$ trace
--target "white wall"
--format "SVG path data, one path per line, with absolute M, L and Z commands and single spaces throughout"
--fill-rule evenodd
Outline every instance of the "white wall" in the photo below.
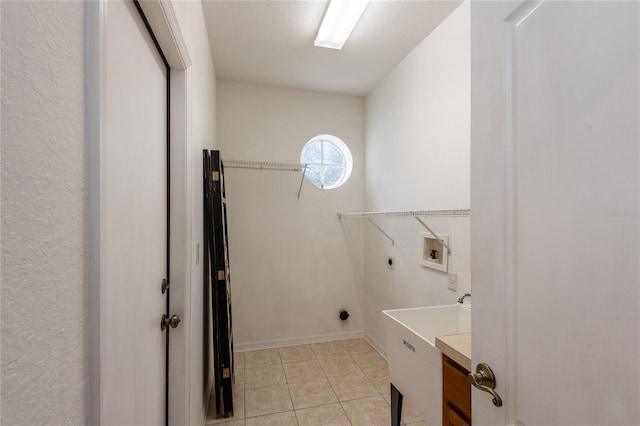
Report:
M 366 211 L 470 208 L 470 51 L 469 4 L 463 3 L 387 76 L 376 87 L 366 98 L 366 164 L 365 187 Z M 421 233 L 425 229 L 413 218 L 380 219 L 376 221 L 396 242 L 395 246 L 372 226 L 367 225 L 365 235 L 365 333 L 381 348 L 386 347 L 381 311 L 386 309 L 425 306 L 455 303 L 457 296 L 470 290 L 469 222 L 468 218 L 428 218 L 427 222 L 435 232 L 448 234 L 452 253 L 449 259 L 449 271 L 458 272 L 458 293 L 447 290 L 447 274 L 421 267 Z M 387 268 L 387 255 L 395 256 L 395 271 Z
M 85 346 L 86 342 L 85 271 L 85 145 L 85 91 L 85 10 L 83 2 L 3 2 L 1 19 L 2 139 L 2 282 L 1 286 L 2 328 L 1 410 L 3 424 L 18 425 L 51 424 L 85 424 Z
M 188 329 L 191 343 L 190 356 L 190 395 L 188 399 L 190 403 L 190 424 L 203 425 L 208 402 L 207 391 L 210 387 L 209 379 L 205 365 L 208 359 L 205 355 L 203 328 L 203 312 L 205 302 L 202 283 L 202 264 L 197 257 L 198 246 L 202 248 L 203 233 L 202 224 L 203 185 L 202 178 L 202 149 L 216 149 L 216 84 L 214 64 L 211 55 L 201 2 L 182 0 L 173 2 L 174 8 L 192 63 L 188 73 L 190 92 L 190 109 L 192 192 L 192 231 L 191 238 L 192 244 L 191 297 L 188 309 L 189 314 Z
M 229 223 L 229 240 L 232 288 L 234 340 L 238 349 L 284 344 L 333 337 L 363 330 L 363 318 L 361 306 L 363 270 L 362 223 L 341 224 L 336 217 L 337 212 L 359 211 L 363 209 L 364 161 L 364 102 L 362 97 L 337 95 L 223 81 L 218 83 L 218 139 L 223 158 L 272 161 L 299 162 L 300 151 L 307 141 L 318 134 L 329 133 L 340 137 L 351 149 L 354 160 L 353 174 L 344 185 L 334 190 L 321 190 L 305 180 L 300 200 L 296 198 L 301 176 L 301 172 L 284 172 L 231 169 L 225 169 Z M 344 306 L 352 315 L 345 323 L 338 320 L 338 312 Z

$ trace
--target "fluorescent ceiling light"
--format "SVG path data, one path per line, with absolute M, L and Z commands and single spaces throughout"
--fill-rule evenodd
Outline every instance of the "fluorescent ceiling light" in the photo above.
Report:
M 370 0 L 331 0 L 328 8 L 315 40 L 314 45 L 316 46 L 334 49 L 341 49 L 345 43 Z

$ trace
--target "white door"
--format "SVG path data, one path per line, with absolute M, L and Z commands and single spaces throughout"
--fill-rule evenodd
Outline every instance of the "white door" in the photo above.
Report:
M 585 1 L 501 2 L 471 3 L 472 91 L 472 191 L 473 363 L 485 362 L 493 369 L 504 407 L 495 408 L 488 393 L 473 390 L 473 425 L 640 425 L 640 233 L 639 31 L 640 3 L 636 2 Z
M 166 309 L 166 296 L 161 293 L 161 283 L 167 272 L 167 78 L 165 66 L 133 2 L 129 1 L 106 1 L 105 6 L 105 100 L 105 120 L 103 152 L 102 188 L 101 305 L 101 422 L 106 425 L 163 425 L 165 420 L 165 336 L 160 327 L 160 320 Z

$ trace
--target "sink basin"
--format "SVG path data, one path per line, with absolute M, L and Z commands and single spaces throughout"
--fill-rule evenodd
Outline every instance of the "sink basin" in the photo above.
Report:
M 435 338 L 439 336 L 471 332 L 471 305 L 457 304 L 442 306 L 389 310 L 383 311 L 386 336 L 390 381 L 400 392 L 418 411 L 429 425 L 442 425 L 442 366 L 441 353 L 435 346 Z

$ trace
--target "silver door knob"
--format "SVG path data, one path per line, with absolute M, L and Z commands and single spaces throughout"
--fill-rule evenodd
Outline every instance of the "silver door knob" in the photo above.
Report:
M 490 393 L 493 397 L 492 403 L 497 407 L 502 406 L 502 400 L 501 398 L 494 389 L 496 384 L 495 377 L 490 367 L 484 363 L 479 363 L 476 367 L 476 373 L 468 373 L 468 381 L 475 387 L 483 391 Z
M 164 331 L 167 327 L 176 328 L 180 322 L 181 321 L 178 315 L 172 315 L 171 317 L 167 317 L 164 313 L 161 320 L 161 330 L 163 330 Z

